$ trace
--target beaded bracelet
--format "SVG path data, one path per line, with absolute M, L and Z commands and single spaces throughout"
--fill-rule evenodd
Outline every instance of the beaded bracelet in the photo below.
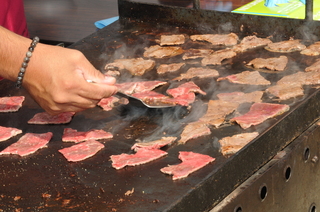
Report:
M 19 72 L 18 75 L 17 79 L 16 86 L 17 89 L 21 88 L 22 84 L 22 81 L 27 67 L 33 52 L 36 46 L 40 39 L 36 36 L 37 37 L 34 37 L 31 43 L 29 48 L 28 49 L 28 53 L 27 51 L 26 56 L 23 61 Z

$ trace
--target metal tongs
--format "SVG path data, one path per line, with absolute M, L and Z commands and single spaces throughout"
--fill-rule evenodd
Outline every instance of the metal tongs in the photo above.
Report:
M 149 108 L 160 108 L 158 109 L 164 108 L 168 108 L 178 106 L 174 103 L 170 103 L 162 102 L 161 100 L 157 100 L 143 101 L 143 100 L 125 93 L 121 92 L 118 91 L 115 95 L 117 95 L 121 97 L 127 98 L 129 101 L 129 103 L 139 103 L 141 106 L 141 104 Z M 92 83 L 96 83 L 95 81 L 91 80 L 86 80 L 87 82 Z

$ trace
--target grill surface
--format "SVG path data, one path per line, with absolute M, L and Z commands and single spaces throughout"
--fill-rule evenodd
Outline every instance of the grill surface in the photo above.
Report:
M 168 156 L 144 165 L 116 170 L 111 167 L 110 155 L 125 153 L 132 153 L 130 149 L 135 140 L 160 136 L 164 130 L 168 135 L 179 136 L 185 123 L 195 120 L 205 111 L 203 103 L 229 87 L 238 91 L 245 91 L 264 88 L 233 85 L 227 82 L 216 82 L 212 80 L 194 80 L 197 84 L 209 94 L 197 100 L 190 112 L 182 107 L 160 110 L 142 108 L 129 105 L 117 108 L 110 112 L 103 111 L 98 107 L 76 114 L 71 123 L 64 125 L 28 125 L 27 121 L 36 113 L 42 111 L 24 90 L 16 91 L 12 82 L 4 81 L 0 86 L 0 96 L 15 95 L 26 95 L 27 99 L 20 111 L 14 113 L 0 114 L 0 125 L 19 128 L 26 132 L 40 133 L 51 131 L 54 135 L 47 148 L 41 150 L 34 154 L 24 158 L 16 156 L 0 156 L 1 173 L 0 178 L 0 209 L 7 211 L 18 209 L 37 211 L 66 211 L 70 210 L 97 211 L 202 211 L 210 209 L 232 191 L 241 183 L 317 120 L 319 116 L 319 91 L 308 86 L 304 97 L 280 103 L 290 104 L 290 111 L 274 119 L 268 120 L 261 125 L 245 130 L 260 132 L 260 136 L 232 157 L 226 158 L 219 153 L 218 139 L 244 131 L 237 125 L 228 125 L 218 129 L 212 129 L 212 135 L 192 140 L 183 145 L 174 145 L 163 150 L 168 151 Z M 131 20 L 121 25 L 119 21 L 83 39 L 70 47 L 81 50 L 94 65 L 98 69 L 102 71 L 105 64 L 123 55 L 128 58 L 142 56 L 144 47 L 155 43 L 155 37 L 165 33 L 179 33 L 192 34 L 200 32 L 196 29 L 171 27 L 162 25 L 156 28 L 152 25 Z M 79 163 L 69 163 L 57 150 L 72 145 L 61 141 L 62 131 L 67 127 L 83 131 L 94 129 L 103 129 L 114 134 L 114 139 L 102 141 L 106 147 L 93 157 Z M 172 181 L 171 177 L 161 173 L 160 169 L 170 164 L 179 164 L 178 151 L 192 151 L 209 155 L 216 158 L 215 162 L 192 174 L 184 180 Z M 239 56 L 217 68 L 224 75 L 240 72 L 246 69 L 241 62 L 266 54 L 277 55 L 273 53 L 267 53 L 261 48 Z M 296 53 L 290 53 L 291 62 L 289 71 L 279 74 L 261 73 L 274 83 L 283 76 L 303 69 L 310 61 Z M 144 80 L 166 80 L 167 76 L 160 78 L 151 72 L 139 79 Z M 1 150 L 17 140 L 20 136 L 0 143 Z M 158 64 L 164 62 L 173 62 L 180 59 L 176 57 L 169 60 L 157 60 Z M 118 82 L 130 80 L 130 76 L 125 74 L 120 78 Z M 133 195 L 126 196 L 125 192 L 134 189 Z M 272 101 L 267 98 L 263 101 Z

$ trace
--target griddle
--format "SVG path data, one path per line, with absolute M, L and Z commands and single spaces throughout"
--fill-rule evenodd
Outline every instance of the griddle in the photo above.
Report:
M 206 96 L 198 96 L 191 109 L 183 107 L 164 109 L 151 109 L 129 105 L 117 107 L 111 111 L 104 111 L 98 107 L 77 113 L 70 123 L 62 125 L 30 125 L 26 123 L 35 114 L 43 111 L 30 97 L 26 91 L 14 89 L 14 83 L 4 80 L 0 84 L 0 96 L 26 95 L 26 101 L 18 112 L 0 114 L 0 126 L 21 128 L 24 132 L 41 133 L 51 131 L 54 135 L 47 147 L 27 157 L 12 156 L 0 156 L 1 173 L 0 178 L 0 208 L 4 211 L 181 211 L 206 211 L 212 208 L 281 150 L 289 144 L 319 118 L 320 94 L 316 87 L 306 86 L 305 95 L 292 100 L 277 102 L 290 105 L 290 111 L 266 121 L 262 124 L 245 130 L 234 124 L 228 124 L 218 129 L 211 128 L 213 134 L 188 141 L 185 145 L 173 145 L 164 149 L 169 155 L 144 165 L 116 170 L 111 166 L 110 155 L 125 153 L 132 153 L 131 147 L 137 139 L 147 139 L 158 138 L 164 135 L 179 136 L 185 124 L 198 119 L 205 112 L 206 102 L 220 92 L 242 91 L 266 89 L 258 86 L 234 85 L 228 82 L 217 82 L 207 79 L 203 80 L 195 79 L 195 83 L 208 93 Z M 112 61 L 121 55 L 128 58 L 141 56 L 145 47 L 156 43 L 156 39 L 162 34 L 183 33 L 187 35 L 216 31 L 211 28 L 204 29 L 202 24 L 199 29 L 175 22 L 173 25 L 162 22 L 155 26 L 152 21 L 147 22 L 137 17 L 129 18 L 125 15 L 132 11 L 132 15 L 142 8 L 154 7 L 154 12 L 166 8 L 166 11 L 181 10 L 185 13 L 210 13 L 206 11 L 197 11 L 184 8 L 149 5 L 119 0 L 119 7 L 125 6 L 120 11 L 120 20 L 92 34 L 69 47 L 82 51 L 92 64 L 103 73 L 105 64 Z M 74 163 L 67 161 L 57 150 L 73 145 L 61 141 L 62 131 L 67 127 L 83 131 L 94 129 L 103 129 L 112 133 L 115 138 L 101 141 L 106 146 L 94 156 L 83 161 Z M 209 155 L 217 159 L 213 162 L 184 179 L 175 181 L 168 175 L 161 173 L 160 169 L 170 164 L 177 164 L 181 162 L 178 158 L 179 151 L 191 151 Z M 237 153 L 229 157 L 223 157 L 219 151 L 219 139 L 235 133 L 258 131 L 260 135 Z M 242 63 L 258 56 L 274 56 L 279 54 L 267 52 L 261 47 L 226 61 L 216 69 L 224 75 L 241 72 L 248 69 Z M 290 59 L 289 69 L 281 74 L 260 73 L 274 83 L 282 77 L 304 69 L 308 65 L 312 64 L 316 58 L 305 57 L 296 52 L 287 54 Z M 154 70 L 137 79 L 146 80 L 168 80 L 168 75 L 158 76 Z M 17 141 L 22 136 L 21 135 L 0 143 L 0 150 Z M 179 57 L 168 59 L 159 59 L 156 64 L 179 61 Z M 250 25 L 259 30 L 258 18 L 250 17 L 246 20 L 254 19 Z M 117 80 L 121 82 L 132 80 L 132 76 L 124 74 Z M 233 19 L 240 14 L 221 13 L 223 17 Z M 282 33 L 274 38 L 292 36 L 292 30 L 286 34 Z M 241 37 L 256 30 L 238 32 Z M 275 102 L 268 97 L 264 96 L 264 102 Z M 250 107 L 244 104 L 242 113 Z M 132 195 L 126 195 L 126 191 L 133 191 Z M 186 69 L 194 64 L 187 64 Z M 184 47 L 192 47 L 191 43 Z M 218 12 L 211 11 L 215 16 Z M 174 87 L 174 82 L 168 83 Z M 308 38 L 305 42 L 311 42 Z

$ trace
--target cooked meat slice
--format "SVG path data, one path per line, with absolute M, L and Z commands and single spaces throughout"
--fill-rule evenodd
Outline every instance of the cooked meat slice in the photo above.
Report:
M 141 99 L 142 101 L 146 101 L 146 102 L 154 100 L 159 100 L 167 98 L 169 98 L 169 97 L 160 93 L 159 93 L 152 91 L 143 91 L 145 92 L 140 92 L 132 94 L 131 96 L 137 98 L 137 99 Z
M 176 137 L 163 137 L 160 139 L 156 140 L 147 142 L 143 142 L 135 143 L 132 147 L 131 149 L 136 150 L 138 148 L 156 149 L 159 149 L 165 146 L 170 144 L 176 140 L 178 138 Z
M 288 61 L 288 58 L 285 56 L 281 56 L 278 58 L 265 58 L 267 59 L 261 58 L 257 58 L 250 61 L 247 65 L 250 66 L 254 66 L 252 67 L 257 68 L 261 69 L 264 68 L 274 71 L 272 70 L 279 71 L 283 71 L 287 65 Z
M 266 89 L 266 91 L 273 95 L 274 96 L 278 97 L 281 100 L 286 100 L 291 98 L 295 98 L 295 97 L 304 95 L 304 91 L 301 84 L 277 84 Z
M 92 140 L 97 140 L 113 138 L 113 135 L 110 133 L 103 130 L 92 130 L 88 131 L 80 132 L 74 129 L 70 128 L 65 128 L 62 137 L 62 141 L 67 142 L 73 142 L 78 143 L 83 141 Z
M 58 150 L 68 161 L 74 162 L 81 161 L 88 158 L 93 156 L 94 155 L 103 148 L 104 148 L 104 145 L 97 141 L 93 140 L 89 140 L 84 142 L 73 145 L 73 146 Z
M 190 38 L 191 40 L 196 41 L 206 41 L 214 45 L 222 45 L 229 46 L 236 45 L 238 41 L 239 38 L 238 37 L 235 33 L 232 33 L 228 34 L 209 34 L 195 35 L 191 35 Z
M 187 49 L 189 50 L 185 50 L 185 52 L 183 56 L 182 57 L 183 60 L 193 59 L 202 58 L 208 56 L 214 52 L 214 50 L 210 49 Z
M 290 52 L 301 51 L 307 48 L 306 47 L 306 46 L 299 41 L 301 40 L 289 40 L 285 41 L 277 42 L 273 43 L 269 43 L 265 48 L 266 50 L 274 52 L 279 52 L 286 53 Z
M 112 63 L 107 64 L 105 67 L 106 70 L 108 70 L 110 66 L 114 67 L 118 67 L 118 69 L 125 69 L 129 71 L 132 75 L 141 76 L 146 72 L 149 71 L 153 69 L 155 65 L 155 61 L 150 59 L 146 60 L 142 58 L 134 58 L 130 59 L 118 59 L 116 60 Z
M 101 99 L 98 103 L 97 105 L 101 107 L 103 110 L 108 111 L 112 110 L 115 106 L 115 102 L 116 103 L 120 101 L 120 99 L 114 96 L 109 96 L 111 97 Z
M 233 83 L 243 84 L 256 85 L 270 85 L 271 83 L 271 82 L 267 80 L 262 76 L 260 74 L 258 71 L 245 71 L 243 72 L 238 74 L 230 75 L 226 77 L 221 77 L 217 79 L 217 81 L 226 80 L 226 79 Z
M 241 42 L 233 47 L 233 51 L 237 52 L 238 53 L 244 52 L 250 49 L 256 48 L 261 46 L 265 46 L 270 43 L 272 43 L 272 41 L 270 39 L 266 38 L 259 38 L 254 35 L 252 36 L 247 36 L 242 39 Z
M 257 125 L 261 123 L 270 118 L 272 118 L 281 114 L 282 114 L 290 109 L 289 105 L 280 104 L 264 103 L 254 103 L 251 107 L 249 111 L 245 114 L 231 119 L 231 121 L 237 122 L 243 129 L 246 129 L 253 125 Z
M 237 103 L 240 104 L 247 102 L 259 102 L 263 101 L 261 99 L 263 95 L 264 92 L 262 91 L 256 91 L 249 93 L 237 92 L 227 93 L 223 93 L 217 94 L 217 96 L 220 100 Z
M 154 80 L 156 81 L 148 81 L 132 82 L 128 82 L 117 84 L 116 85 L 118 89 L 119 92 L 124 93 L 129 95 L 135 93 L 150 91 L 154 89 L 159 86 L 166 84 L 168 82 Z
M 62 124 L 69 123 L 72 119 L 72 118 L 75 113 L 73 112 L 67 112 L 61 113 L 57 115 L 50 115 L 50 114 L 46 112 L 41 112 L 43 113 L 38 113 L 34 115 L 34 117 L 29 120 L 28 123 L 29 124 Z
M 173 46 L 167 46 L 163 47 L 158 45 L 155 45 L 148 48 L 145 48 L 145 51 L 143 56 L 148 58 L 151 57 L 161 59 L 159 58 L 164 58 L 173 57 L 184 53 L 184 51 L 181 47 Z
M 317 61 L 310 66 L 305 69 L 306 72 L 315 71 L 320 71 L 320 59 L 317 60 Z
M 134 166 L 144 164 L 157 159 L 164 156 L 168 154 L 168 153 L 159 149 L 138 148 L 136 148 L 136 149 L 136 153 L 134 154 L 127 154 L 123 153 L 119 155 L 111 155 L 110 157 L 112 161 L 112 166 L 116 169 L 120 169 L 125 167 L 126 166 Z
M 202 59 L 201 64 L 205 66 L 208 65 L 221 65 L 221 62 L 226 59 L 232 58 L 232 57 L 236 56 L 236 52 L 235 52 L 231 49 L 224 49 L 216 51 L 211 54 L 207 56 Z
M 182 73 L 179 77 L 174 78 L 173 80 L 177 80 L 179 81 L 184 79 L 199 78 L 204 78 L 215 77 L 219 76 L 219 72 L 217 70 L 208 68 L 198 67 L 190 67 L 186 73 Z
M 160 40 L 160 44 L 161 46 L 172 45 L 180 45 L 185 43 L 185 36 L 181 34 L 176 34 L 178 35 L 161 35 Z
M 209 125 L 212 125 L 216 127 L 217 128 L 222 124 L 224 123 L 225 119 L 226 116 L 236 110 L 239 105 L 239 103 L 235 102 L 231 102 L 220 100 L 210 100 L 208 103 L 208 108 L 206 114 L 200 118 L 200 122 L 201 121 Z
M 247 144 L 259 135 L 259 133 L 257 132 L 253 132 L 251 133 L 245 133 L 234 135 L 229 137 L 225 137 L 218 141 L 220 142 L 221 148 L 220 150 L 223 155 L 227 155 L 234 154 L 244 147 Z
M 158 67 L 157 72 L 159 74 L 163 74 L 168 73 L 175 72 L 181 69 L 185 64 L 186 63 L 174 63 L 172 64 L 162 64 Z
M 25 99 L 25 97 L 23 96 L 12 96 L 10 97 L 1 97 L 0 100 L 0 112 L 15 112 L 19 110 L 22 106 L 22 104 Z
M 0 126 L 0 141 L 4 141 L 10 139 L 10 138 L 22 133 L 22 130 L 15 128 L 10 127 L 6 127 Z
M 191 81 L 182 84 L 175 88 L 169 89 L 165 92 L 168 92 L 166 93 L 176 98 L 177 97 L 191 92 L 195 93 L 199 93 L 203 95 L 206 95 L 206 92 L 202 91 L 193 81 Z
M 310 56 L 316 56 L 320 55 L 320 41 L 317 41 L 319 42 L 314 42 L 316 43 L 312 44 L 305 49 L 300 52 L 302 54 Z
M 211 134 L 211 130 L 207 127 L 205 123 L 200 121 L 195 121 L 197 122 L 192 122 L 187 124 L 183 130 L 180 140 L 179 139 L 178 143 L 183 144 L 192 139 Z
M 111 70 L 109 70 L 105 72 L 104 75 L 109 76 L 111 76 L 116 77 L 121 75 L 122 74 L 118 71 L 114 70 L 115 71 Z
M 316 71 L 312 71 L 308 72 L 297 72 L 297 73 L 285 76 L 278 81 L 277 84 L 284 84 L 288 85 L 289 84 L 308 85 L 316 85 L 320 84 L 320 72 Z
M 190 174 L 200 169 L 211 162 L 212 162 L 216 159 L 211 157 L 210 156 L 192 152 L 180 151 L 179 154 L 179 158 L 182 162 L 182 163 L 175 165 L 168 165 L 168 166 L 161 169 L 160 171 L 166 174 L 173 175 L 172 179 L 175 180 L 187 177 Z
M 12 144 L 0 152 L 0 155 L 7 154 L 17 154 L 21 156 L 25 156 L 33 153 L 37 151 L 38 149 L 46 147 L 47 143 L 49 142 L 53 135 L 50 131 L 46 133 L 39 134 L 33 133 L 27 133 L 21 137 L 18 141 Z

